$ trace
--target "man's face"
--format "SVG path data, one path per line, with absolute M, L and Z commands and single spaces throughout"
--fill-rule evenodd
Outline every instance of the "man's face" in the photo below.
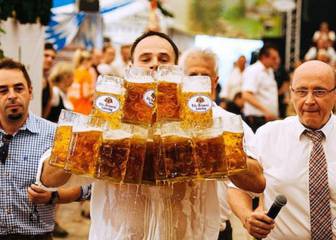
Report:
M 45 71 L 49 71 L 51 68 L 53 64 L 56 57 L 56 55 L 55 51 L 48 49 L 46 50 L 44 50 L 44 55 L 43 70 Z
M 176 56 L 175 55 L 174 50 L 170 43 L 165 39 L 158 36 L 150 36 L 141 40 L 138 44 L 134 50 L 133 55 L 133 64 L 136 66 L 148 69 L 149 70 L 157 70 L 159 65 L 174 65 Z
M 193 55 L 189 55 L 186 59 L 185 66 L 185 71 L 188 76 L 209 76 L 211 80 L 212 88 L 212 94 L 215 94 L 218 80 L 218 77 L 215 68 L 215 62 L 211 59 L 206 58 L 197 54 L 191 54 Z
M 277 65 L 277 63 L 280 58 L 278 51 L 272 48 L 270 49 L 269 50 L 269 54 L 268 56 L 264 56 L 262 61 L 266 68 L 271 68 L 275 69 Z
M 104 54 L 104 55 L 106 62 L 107 63 L 109 64 L 113 62 L 115 58 L 115 49 L 112 47 L 108 47 L 110 48 L 107 48 Z
M 332 90 L 335 86 L 335 81 L 332 70 L 327 68 L 326 66 L 320 67 L 321 65 L 318 66 L 308 65 L 309 67 L 301 65 L 304 68 L 299 68 L 294 74 L 292 88 L 295 90 L 310 90 L 306 97 L 299 97 L 297 93 L 291 92 L 291 99 L 293 103 L 296 113 L 297 113 L 301 123 L 307 127 L 313 129 L 320 129 L 328 120 L 330 116 L 332 110 L 335 105 L 336 99 L 336 95 L 335 91 L 332 92 L 322 97 L 313 96 L 312 91 L 315 90 Z
M 245 56 L 240 56 L 237 61 L 236 63 L 238 68 L 242 71 L 245 69 L 246 64 L 246 60 Z
M 124 63 L 128 63 L 130 59 L 130 57 L 131 45 L 123 45 L 121 48 L 121 56 L 123 60 Z
M 32 89 L 28 87 L 27 81 L 24 77 L 23 73 L 19 70 L 15 69 L 0 69 L 0 122 L 9 121 L 17 121 L 22 119 L 27 116 L 29 104 L 32 97 Z

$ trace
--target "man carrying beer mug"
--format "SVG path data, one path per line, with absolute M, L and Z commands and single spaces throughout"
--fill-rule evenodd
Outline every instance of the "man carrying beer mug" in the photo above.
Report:
M 55 204 L 75 201 L 81 196 L 81 187 L 75 187 L 52 192 L 46 191 L 34 184 L 40 158 L 45 151 L 52 146 L 54 136 L 55 128 L 54 124 L 35 115 L 29 111 L 29 106 L 32 95 L 32 84 L 25 67 L 20 63 L 7 58 L 0 61 L 0 170 L 0 239 L 13 240 L 24 240 L 29 239 L 44 240 L 48 240 L 52 239 L 52 232 L 54 228 L 55 214 Z
M 122 240 L 127 238 L 138 239 L 197 239 L 201 240 L 206 239 L 214 240 L 218 238 L 219 226 L 219 207 L 215 181 L 202 182 L 194 188 L 194 184 L 190 182 L 177 183 L 172 186 L 154 186 L 118 184 L 112 184 L 102 181 L 94 181 L 92 191 L 90 240 Z M 159 65 L 173 65 L 178 63 L 178 50 L 175 44 L 167 35 L 157 32 L 147 32 L 140 36 L 134 43 L 131 50 L 132 65 L 155 71 Z M 66 183 L 71 184 L 85 184 L 93 181 L 66 173 L 62 170 L 54 168 L 48 164 L 48 153 L 44 159 L 40 159 L 44 166 L 40 180 L 45 186 L 54 187 L 60 186 Z M 249 191 L 262 192 L 265 186 L 265 182 L 260 165 L 254 160 L 248 158 L 248 171 L 244 174 L 230 178 L 237 186 Z M 195 196 L 191 202 L 190 196 Z M 187 211 L 193 215 L 184 214 Z

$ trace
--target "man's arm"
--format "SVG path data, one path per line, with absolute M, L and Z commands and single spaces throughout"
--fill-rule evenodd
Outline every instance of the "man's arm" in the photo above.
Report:
M 49 203 L 51 199 L 52 193 L 48 191 L 46 191 L 34 184 L 33 184 L 28 188 L 27 193 L 28 191 L 28 197 L 31 202 L 38 204 L 47 204 Z M 58 190 L 59 198 L 57 202 L 55 203 L 68 203 L 73 202 L 79 199 L 80 199 L 82 190 L 81 191 L 81 187 L 70 187 L 68 188 L 59 188 Z
M 259 163 L 259 162 L 251 158 L 247 157 L 247 171 L 246 173 L 238 174 L 240 175 L 230 176 L 229 178 L 233 184 L 242 189 L 248 191 L 259 193 L 263 192 L 264 189 L 266 185 L 266 181 L 263 175 L 263 171 L 262 167 Z
M 264 115 L 267 121 L 276 120 L 277 118 L 277 117 L 261 104 L 257 99 L 252 92 L 246 91 L 245 90 L 242 94 L 244 100 L 246 101 L 253 106 L 261 111 Z
M 228 191 L 228 201 L 231 208 L 235 215 L 239 218 L 243 225 L 249 233 L 253 236 L 257 238 L 265 238 L 271 231 L 274 227 L 274 220 L 267 216 L 266 213 L 259 208 L 254 211 L 252 209 L 252 198 L 245 192 L 239 189 L 229 188 Z
M 58 187 L 63 185 L 68 181 L 71 176 L 71 173 L 67 172 L 62 169 L 54 167 L 49 164 L 49 158 L 47 158 L 43 163 L 42 170 L 40 178 L 41 184 L 47 187 Z

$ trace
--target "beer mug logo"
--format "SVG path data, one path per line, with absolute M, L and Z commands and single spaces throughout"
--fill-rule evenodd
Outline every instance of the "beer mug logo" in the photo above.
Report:
M 154 90 L 149 90 L 145 92 L 143 98 L 144 102 L 150 107 L 153 107 L 154 106 L 155 96 Z
M 95 104 L 97 108 L 104 112 L 108 113 L 112 113 L 118 111 L 120 107 L 120 103 L 119 102 L 115 97 L 111 96 L 101 96 L 97 98 Z
M 190 110 L 194 112 L 203 113 L 208 112 L 212 105 L 212 102 L 210 98 L 204 95 L 196 95 L 192 97 L 191 97 L 188 102 L 188 106 Z

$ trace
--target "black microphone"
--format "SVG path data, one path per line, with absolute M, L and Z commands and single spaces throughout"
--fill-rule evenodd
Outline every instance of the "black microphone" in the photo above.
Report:
M 286 197 L 283 195 L 278 195 L 272 205 L 268 212 L 267 211 L 267 216 L 268 216 L 273 219 L 275 219 L 278 214 L 283 206 L 286 205 L 287 201 Z
M 274 219 L 275 219 L 278 214 L 283 206 L 286 205 L 287 201 L 287 198 L 283 195 L 278 195 L 274 201 L 272 205 L 266 215 L 271 218 Z M 260 240 L 260 238 L 257 238 L 257 240 Z

